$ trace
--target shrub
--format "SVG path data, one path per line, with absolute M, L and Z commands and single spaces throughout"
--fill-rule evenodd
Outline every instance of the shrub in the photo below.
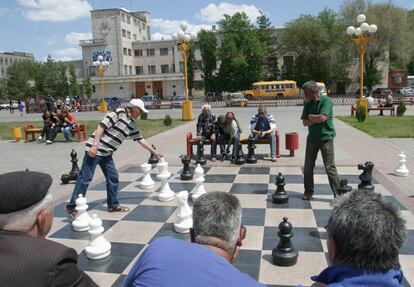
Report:
M 148 113 L 142 113 L 140 117 L 141 120 L 147 120 L 148 118 Z
M 403 101 L 400 101 L 397 108 L 397 116 L 403 116 L 406 111 L 407 110 L 406 105 Z
M 359 106 L 357 109 L 356 113 L 356 117 L 359 123 L 360 122 L 364 122 L 366 118 L 366 108 L 363 106 Z
M 167 114 L 167 116 L 166 114 L 163 122 L 165 126 L 171 126 L 172 124 L 172 120 L 171 116 Z

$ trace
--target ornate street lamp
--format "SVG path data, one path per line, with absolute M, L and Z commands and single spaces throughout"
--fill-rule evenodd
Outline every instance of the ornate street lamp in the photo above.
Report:
M 368 109 L 367 108 L 367 101 L 363 96 L 364 86 L 363 82 L 364 60 L 364 54 L 366 51 L 370 36 L 375 33 L 378 29 L 376 25 L 374 24 L 369 25 L 366 21 L 366 17 L 363 13 L 357 16 L 357 21 L 361 26 L 356 28 L 352 26 L 347 27 L 346 31 L 349 36 L 351 36 L 352 41 L 358 46 L 360 59 L 360 96 L 357 102 L 357 106 L 364 106 L 367 114 Z
M 183 104 L 182 109 L 182 120 L 188 121 L 193 119 L 192 103 L 189 99 L 188 83 L 187 64 L 189 53 L 194 41 L 198 38 L 196 33 L 187 33 L 185 32 L 187 28 L 187 24 L 183 22 L 179 25 L 181 29 L 176 33 L 173 32 L 172 39 L 178 41 L 178 48 L 182 50 L 184 62 L 184 69 L 185 87 L 185 91 L 186 99 Z
M 95 66 L 101 79 L 101 95 L 102 99 L 100 105 L 100 112 L 107 112 L 107 106 L 106 102 L 104 98 L 104 74 L 108 68 L 109 66 L 109 62 L 105 60 L 104 59 L 102 55 L 100 55 L 97 57 L 97 61 L 93 62 L 93 66 Z

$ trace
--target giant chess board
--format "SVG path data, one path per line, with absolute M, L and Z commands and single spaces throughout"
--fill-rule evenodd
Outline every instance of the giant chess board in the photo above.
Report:
M 247 227 L 247 235 L 235 264 L 238 269 L 247 273 L 256 280 L 269 286 L 294 286 L 301 284 L 308 286 L 312 283 L 309 276 L 316 275 L 327 266 L 326 232 L 324 228 L 330 215 L 330 203 L 332 196 L 327 177 L 322 168 L 315 167 L 315 193 L 313 201 L 305 201 L 301 199 L 303 192 L 303 176 L 301 167 L 257 167 L 245 165 L 243 166 L 205 167 L 205 187 L 206 191 L 221 191 L 233 193 L 240 199 L 243 209 L 242 224 Z M 152 177 L 156 183 L 154 189 L 144 190 L 138 186 L 143 174 L 138 166 L 120 172 L 119 200 L 121 204 L 131 208 L 129 213 L 107 213 L 106 208 L 106 188 L 105 181 L 90 187 L 86 196 L 89 206 L 89 214 L 96 214 L 102 219 L 105 230 L 104 237 L 112 243 L 111 255 L 101 260 L 88 260 L 84 250 L 90 239 L 88 232 L 74 232 L 64 210 L 64 203 L 56 207 L 54 222 L 49 238 L 55 241 L 76 249 L 79 255 L 78 266 L 84 270 L 101 286 L 121 286 L 123 280 L 143 249 L 157 237 L 168 235 L 190 241 L 189 234 L 179 234 L 174 231 L 173 224 L 177 207 L 177 201 L 162 202 L 158 201 L 160 182 L 156 179 L 157 168 L 151 171 Z M 375 191 L 380 193 L 388 200 L 398 206 L 407 222 L 408 233 L 406 242 L 401 250 L 400 260 L 405 276 L 404 286 L 414 286 L 414 215 L 409 211 L 379 182 L 374 179 Z M 299 257 L 296 265 L 289 267 L 279 267 L 272 264 L 271 250 L 278 244 L 277 227 L 284 217 L 288 217 L 293 226 L 294 237 L 292 241 L 294 246 L 299 252 Z M 272 204 L 271 195 L 276 189 L 275 182 L 276 176 L 280 171 L 286 179 L 285 188 L 289 195 L 289 203 L 280 205 Z M 172 190 L 176 192 L 183 190 L 192 191 L 196 185 L 194 181 L 180 181 L 181 167 L 170 167 L 171 176 L 169 183 Z M 358 176 L 361 172 L 355 167 L 337 167 L 341 178 L 345 178 L 355 189 L 359 181 Z

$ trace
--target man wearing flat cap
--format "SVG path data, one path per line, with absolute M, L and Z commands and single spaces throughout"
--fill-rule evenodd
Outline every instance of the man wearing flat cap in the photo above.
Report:
M 80 172 L 72 195 L 70 201 L 65 208 L 71 217 L 76 217 L 76 200 L 80 194 L 85 195 L 88 187 L 93 177 L 97 165 L 99 165 L 106 179 L 108 212 L 128 212 L 128 208 L 120 205 L 117 197 L 119 181 L 119 176 L 113 160 L 112 155 L 119 147 L 126 138 L 128 136 L 139 143 L 143 147 L 159 158 L 163 156 L 158 151 L 154 150 L 151 146 L 142 136 L 139 132 L 136 126 L 136 121 L 143 112 L 148 113 L 143 101 L 139 99 L 132 99 L 129 103 L 126 109 L 120 108 L 110 111 L 99 124 L 96 130 L 88 140 L 85 149 L 85 154 Z
M 0 175 L 0 286 L 24 286 L 38 287 L 53 286 L 97 286 L 90 277 L 77 267 L 77 254 L 75 250 L 44 238 L 49 232 L 52 226 L 53 216 L 52 195 L 48 192 L 53 180 L 49 175 L 39 172 L 21 171 Z

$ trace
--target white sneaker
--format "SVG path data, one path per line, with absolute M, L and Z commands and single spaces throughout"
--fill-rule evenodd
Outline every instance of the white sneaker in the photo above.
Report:
M 52 142 L 53 141 L 47 140 L 46 139 L 46 144 L 51 144 Z
M 39 136 L 38 139 L 40 142 L 42 140 L 42 136 Z

